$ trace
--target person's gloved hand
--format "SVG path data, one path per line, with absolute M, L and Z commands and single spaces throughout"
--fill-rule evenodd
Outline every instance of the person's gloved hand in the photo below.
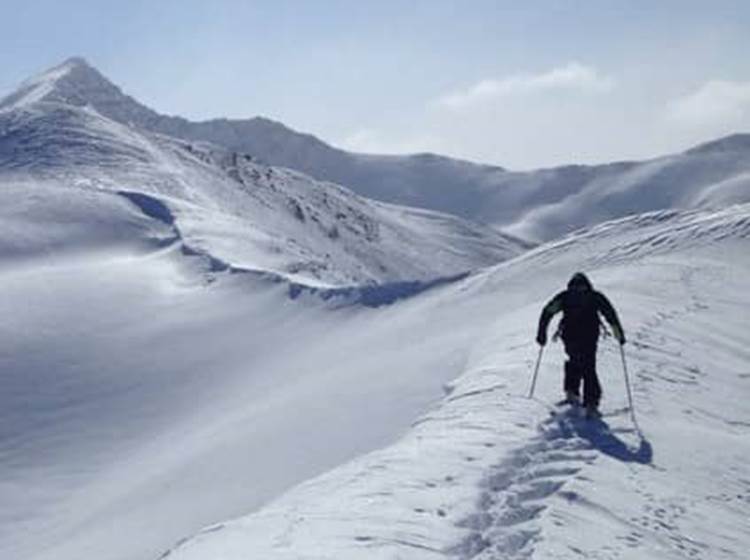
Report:
M 622 330 L 619 326 L 614 326 L 613 329 L 613 333 L 616 339 L 620 344 L 620 345 L 624 345 L 626 343 L 626 339 L 623 331 Z
M 545 346 L 547 341 L 546 333 L 540 330 L 537 334 L 536 341 L 540 346 Z

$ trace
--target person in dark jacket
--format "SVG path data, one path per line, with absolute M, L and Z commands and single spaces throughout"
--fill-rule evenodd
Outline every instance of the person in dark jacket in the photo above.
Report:
M 567 289 L 554 296 L 545 306 L 540 316 L 536 341 L 543 347 L 547 341 L 547 327 L 553 316 L 562 311 L 563 315 L 559 329 L 568 359 L 565 364 L 564 389 L 567 401 L 573 403 L 580 402 L 580 386 L 583 381 L 583 403 L 589 415 L 597 415 L 602 392 L 596 371 L 596 353 L 601 324 L 599 314 L 603 316 L 611 326 L 614 336 L 621 345 L 625 343 L 625 336 L 616 312 L 609 300 L 601 293 L 595 290 L 587 277 L 579 272 L 570 279 Z

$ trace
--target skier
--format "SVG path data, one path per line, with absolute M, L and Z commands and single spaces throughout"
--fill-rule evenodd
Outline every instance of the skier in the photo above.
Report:
M 558 331 L 563 341 L 568 358 L 565 364 L 564 389 L 567 403 L 576 404 L 580 401 L 580 387 L 583 380 L 583 402 L 588 417 L 599 417 L 598 407 L 602 392 L 596 371 L 596 358 L 597 344 L 600 332 L 600 312 L 611 326 L 615 338 L 621 345 L 625 344 L 625 336 L 615 310 L 607 298 L 601 293 L 595 290 L 587 277 L 579 271 L 570 279 L 567 289 L 557 294 L 544 308 L 540 317 L 536 341 L 543 347 L 547 341 L 547 327 L 553 316 L 559 312 L 563 313 Z

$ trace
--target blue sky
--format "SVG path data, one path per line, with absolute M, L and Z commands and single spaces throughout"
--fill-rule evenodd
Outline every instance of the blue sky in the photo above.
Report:
M 339 146 L 357 150 L 394 153 L 432 151 L 517 168 L 642 158 L 677 150 L 734 131 L 750 131 L 750 2 L 630 1 L 401 1 L 271 1 L 51 2 L 2 0 L 0 31 L 0 90 L 7 91 L 25 78 L 74 55 L 82 55 L 128 93 L 161 112 L 194 118 L 267 116 Z

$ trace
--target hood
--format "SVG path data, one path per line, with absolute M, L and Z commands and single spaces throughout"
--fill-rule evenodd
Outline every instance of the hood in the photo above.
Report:
M 588 290 L 593 290 L 593 285 L 585 274 L 581 272 L 576 272 L 571 278 L 568 283 L 568 289 L 571 289 L 579 287 L 583 287 Z

